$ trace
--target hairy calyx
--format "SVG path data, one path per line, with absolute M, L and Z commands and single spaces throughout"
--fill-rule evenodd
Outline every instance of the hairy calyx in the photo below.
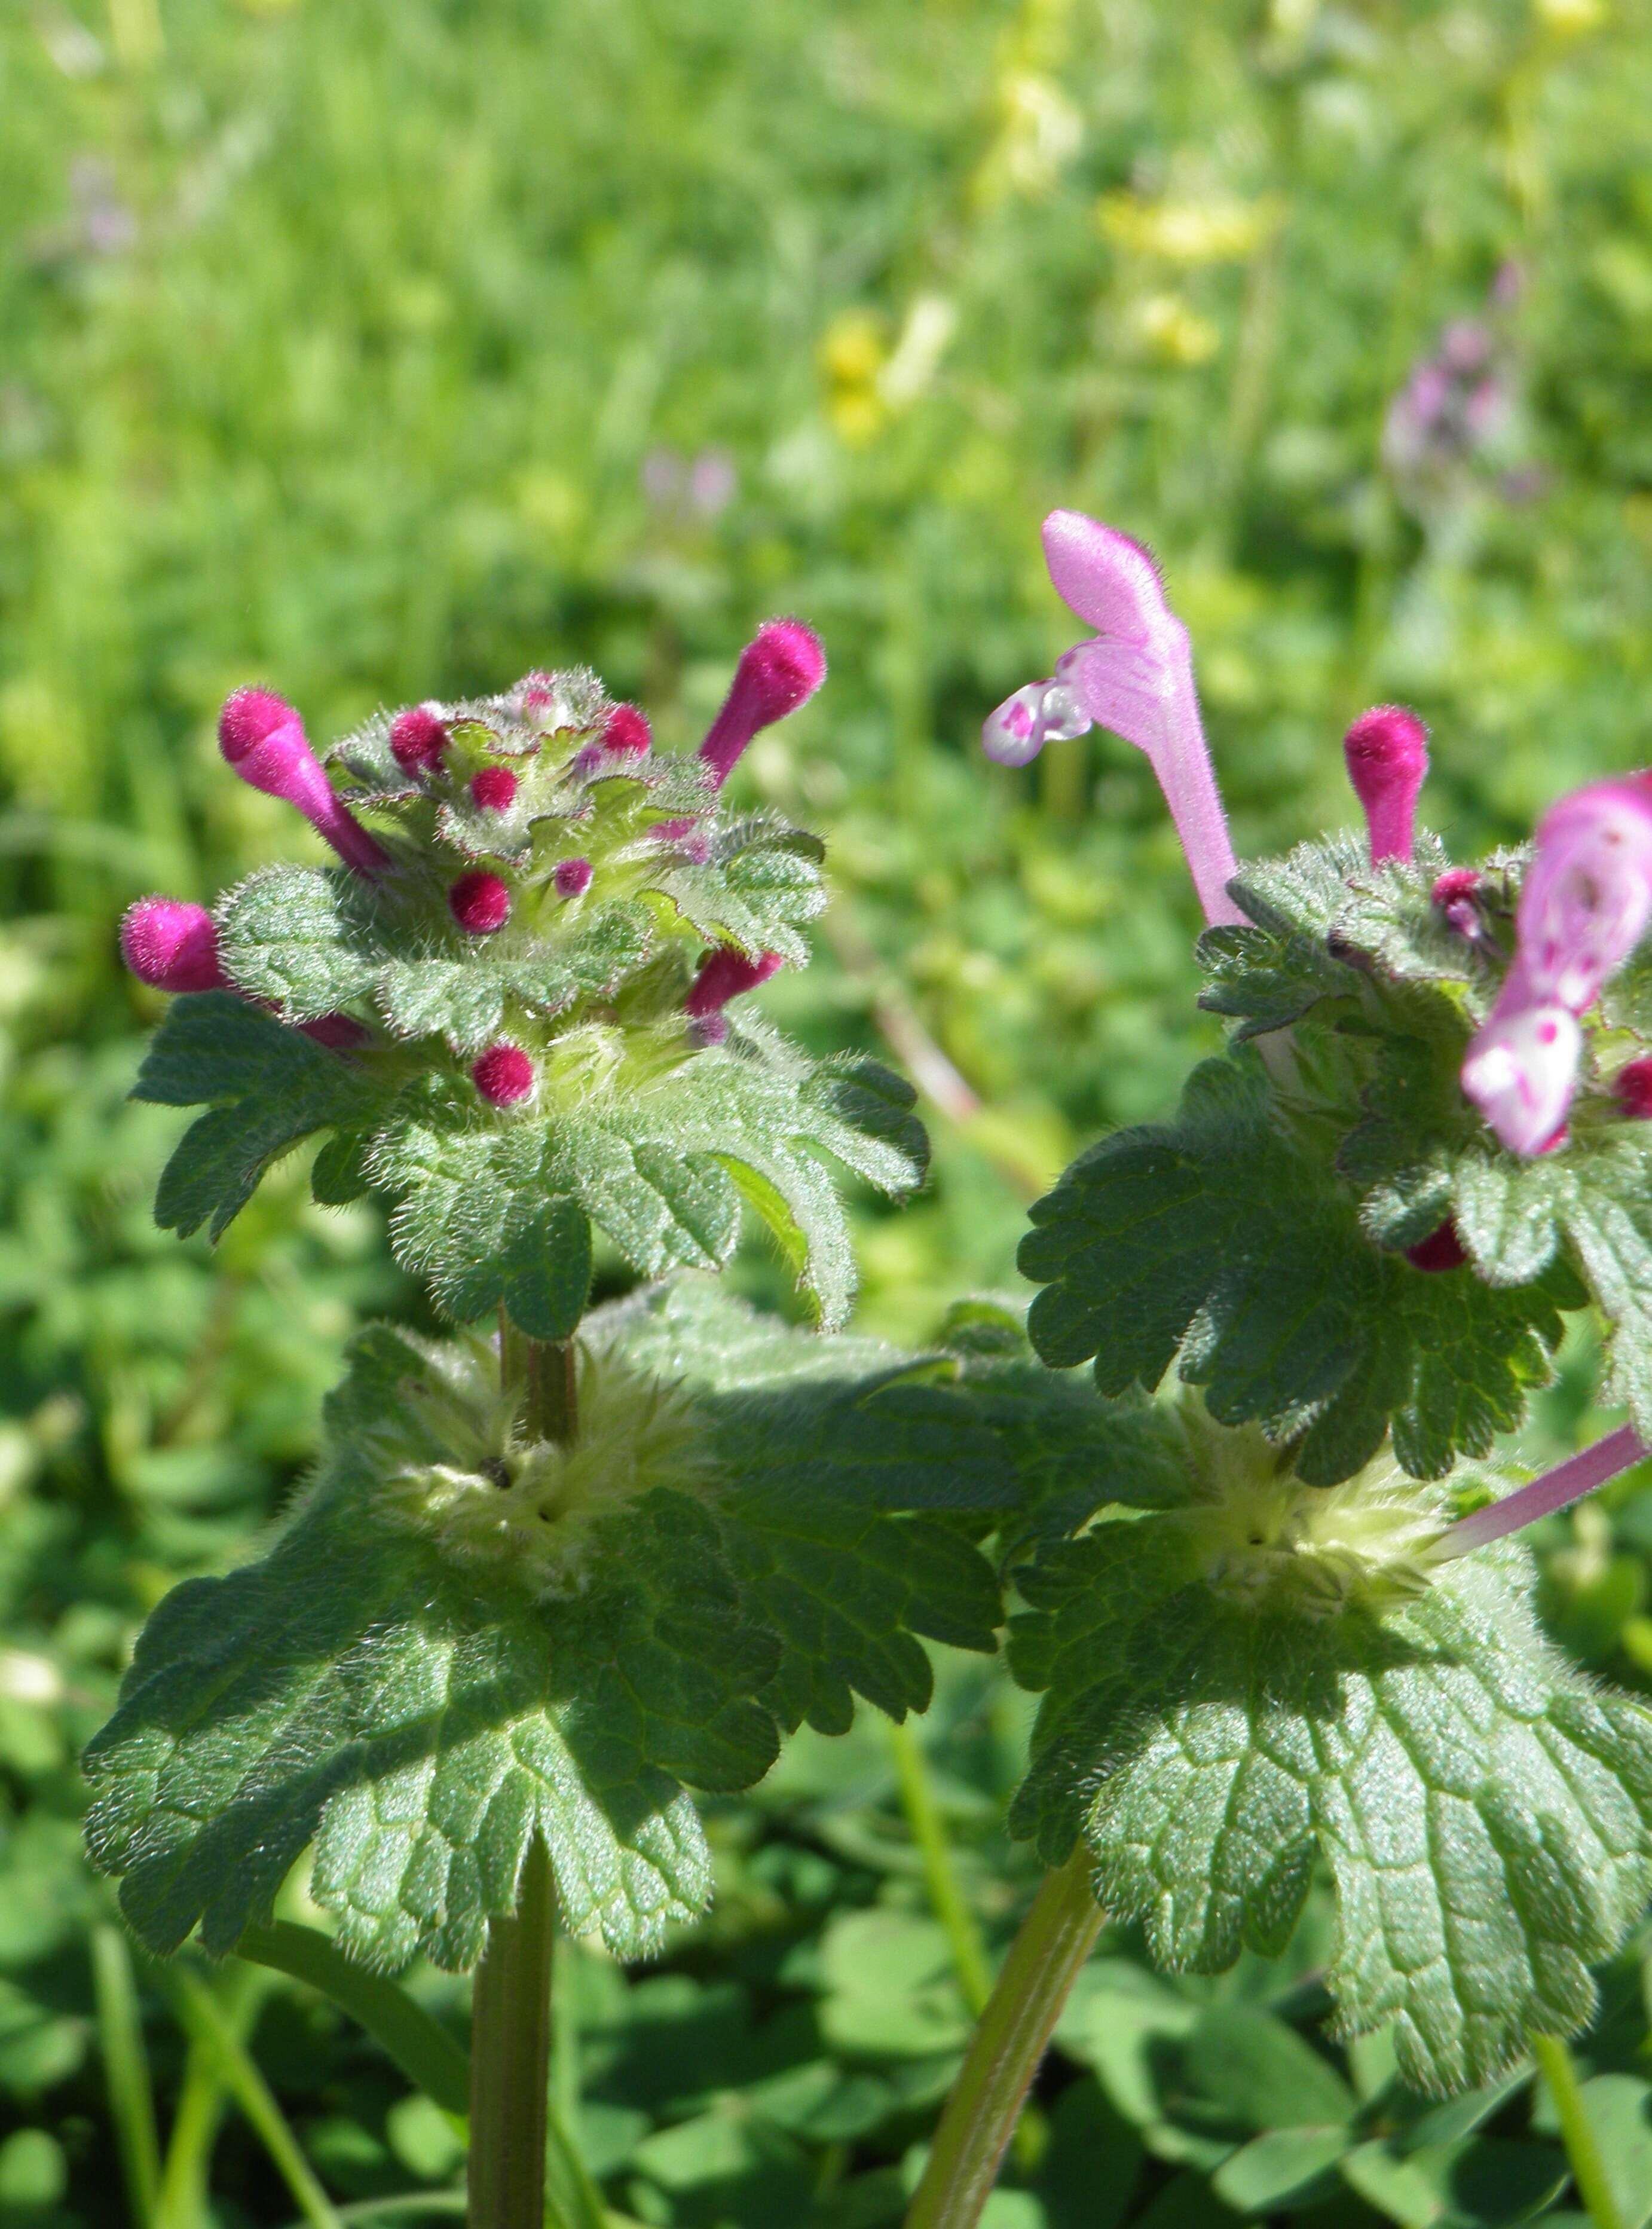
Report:
M 404 1388 L 420 1445 L 415 1455 L 402 1424 L 386 1432 L 378 1506 L 389 1523 L 426 1536 L 447 1559 L 483 1575 L 506 1578 L 541 1601 L 582 1592 L 604 1549 L 602 1532 L 631 1504 L 655 1488 L 692 1489 L 708 1485 L 713 1473 L 698 1415 L 682 1391 L 582 1347 L 578 1355 L 578 1433 L 569 1444 L 531 1437 L 522 1428 L 519 1392 L 500 1389 L 497 1346 L 492 1339 L 468 1333 L 453 1345 L 422 1346 L 429 1373 Z

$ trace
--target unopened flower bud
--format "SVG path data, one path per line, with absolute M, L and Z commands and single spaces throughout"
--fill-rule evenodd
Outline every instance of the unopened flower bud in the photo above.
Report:
M 1471 941 L 1480 935 L 1482 924 L 1475 900 L 1482 880 L 1476 870 L 1464 867 L 1449 870 L 1437 878 L 1430 891 L 1431 902 L 1455 931 Z
M 471 1074 L 479 1094 L 492 1106 L 502 1107 L 517 1103 L 530 1095 L 535 1087 L 535 1070 L 529 1055 L 520 1048 L 509 1043 L 500 1043 L 483 1053 L 473 1064 Z
M 300 1031 L 318 1044 L 331 1050 L 347 1051 L 357 1049 L 370 1041 L 370 1032 L 362 1025 L 348 1015 L 334 1012 L 299 1024 Z
M 1556 1004 L 1520 1005 L 1494 1018 L 1475 1037 L 1462 1070 L 1462 1086 L 1504 1146 L 1511 1152 L 1529 1158 L 1556 1149 L 1575 1086 L 1583 1040 L 1578 1023 L 1567 1007 Z
M 1375 866 L 1392 858 L 1408 863 L 1412 854 L 1417 800 L 1429 766 L 1426 729 L 1417 716 L 1403 707 L 1382 704 L 1361 715 L 1347 729 L 1343 746 L 1349 778 L 1368 820 L 1371 864 Z
M 350 868 L 371 876 L 387 864 L 386 855 L 340 802 L 308 743 L 299 716 L 292 707 L 270 692 L 250 687 L 233 693 L 223 706 L 218 723 L 219 743 L 227 762 L 250 786 L 295 806 Z
M 685 1010 L 691 1018 L 701 1018 L 718 1012 L 733 999 L 766 982 L 783 963 L 781 955 L 769 951 L 754 959 L 733 947 L 721 947 L 703 963 L 685 999 Z
M 438 716 L 427 706 L 412 707 L 398 714 L 391 727 L 389 739 L 391 754 L 404 774 L 413 778 L 438 770 L 441 765 L 448 740 L 447 729 Z
M 613 707 L 607 716 L 602 733 L 602 743 L 608 751 L 641 755 L 649 752 L 652 739 L 650 724 L 646 716 L 636 707 L 627 703 Z
M 511 896 L 507 885 L 498 877 L 483 870 L 465 873 L 455 881 L 448 893 L 449 906 L 455 920 L 468 935 L 480 935 L 492 934 L 503 927 L 511 911 Z
M 558 895 L 568 899 L 580 896 L 589 886 L 594 874 L 590 861 L 581 857 L 559 862 L 554 870 L 553 883 Z
M 469 792 L 472 800 L 479 808 L 498 812 L 507 811 L 514 802 L 518 787 L 517 777 L 511 769 L 499 765 L 480 769 L 470 780 Z
M 226 987 L 227 980 L 218 958 L 216 931 L 210 915 L 202 906 L 163 896 L 151 896 L 138 901 L 125 912 L 120 929 L 120 944 L 126 967 L 142 982 L 170 993 L 187 993 Z
M 710 1050 L 725 1043 L 730 1034 L 730 1025 L 727 1016 L 721 1011 L 691 1019 L 688 1025 L 688 1039 L 697 1050 Z
M 1625 1114 L 1635 1119 L 1652 1119 L 1652 1057 L 1642 1057 L 1630 1062 L 1620 1070 L 1613 1082 L 1612 1089 Z
M 721 785 L 755 735 L 796 710 L 820 688 L 826 674 L 826 657 L 818 636 L 794 619 L 768 621 L 742 652 L 727 698 L 697 754 Z
M 1425 1238 L 1405 1250 L 1405 1257 L 1413 1267 L 1426 1273 L 1443 1273 L 1465 1266 L 1468 1257 L 1454 1220 L 1449 1217 Z

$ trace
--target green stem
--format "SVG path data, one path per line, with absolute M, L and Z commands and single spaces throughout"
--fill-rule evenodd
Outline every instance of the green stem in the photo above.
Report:
M 1572 2055 L 1565 2041 L 1559 2037 L 1533 2033 L 1529 2038 L 1533 2055 L 1552 2095 L 1578 2195 L 1596 2229 L 1627 2229 L 1612 2190 L 1595 2131 L 1591 2124 Z
M 373 2037 L 406 2077 L 446 2113 L 462 2117 L 468 2110 L 469 2068 L 465 2048 L 400 1985 L 345 1956 L 320 1930 L 285 1921 L 247 1928 L 235 1946 L 240 1956 L 294 1978 L 323 1994 Z
M 912 1840 L 921 1856 L 930 1905 L 948 1939 L 960 1988 L 973 2020 L 980 2020 L 992 1994 L 992 1977 L 983 1939 L 958 1881 L 946 1830 L 919 1742 L 908 1722 L 890 1722 L 887 1730 L 902 1807 Z
M 204 2039 L 190 2039 L 182 2082 L 163 2162 L 156 2210 L 157 2229 L 203 2229 L 207 2211 L 207 2187 L 211 2160 L 227 2098 L 218 2052 Z M 231 1974 L 226 1981 L 224 2015 L 237 2035 L 246 2033 L 254 2018 L 261 1989 L 260 1975 L 249 1971 Z M 164 1969 L 146 1968 L 157 1985 L 165 1992 Z
M 1090 1855 L 1082 1841 L 1066 1863 L 1046 1877 L 1012 1944 L 947 2104 L 926 2167 L 906 2217 L 904 2229 L 972 2229 L 979 2220 L 1058 2015 L 1102 1924 L 1103 1915 L 1093 1898 Z
M 121 1930 L 106 1922 L 93 1928 L 90 1948 L 96 2016 L 110 2104 L 132 2216 L 136 2229 L 153 2229 L 160 2182 L 160 2150 L 139 2002 L 131 1958 Z
M 555 1927 L 555 1891 L 548 1853 L 536 1834 L 524 1860 L 516 1911 L 493 1918 L 474 1982 L 471 2050 L 467 2229 L 543 2229 L 545 2218 L 551 1977 Z M 502 1380 L 506 1389 L 520 1389 L 524 1425 L 531 1438 L 569 1443 L 577 1433 L 577 1355 L 573 1341 L 543 1343 L 520 1333 L 501 1309 L 500 1348 Z
M 280 2173 L 306 2221 L 315 2229 L 339 2229 L 337 2215 L 267 2082 L 232 2023 L 209 1988 L 185 1969 L 163 1969 L 167 1990 L 192 2041 L 216 2057 L 220 2078 Z
M 554 1901 L 549 1859 L 543 1842 L 536 1836 L 524 1860 L 517 1910 L 491 1921 L 486 1951 L 476 1971 L 473 1998 L 470 2097 L 469 2229 L 543 2229 L 545 2194 L 550 2004 Z

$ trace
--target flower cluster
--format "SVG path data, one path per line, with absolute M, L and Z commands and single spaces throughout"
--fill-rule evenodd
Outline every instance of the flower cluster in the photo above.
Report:
M 223 755 L 241 778 L 295 806 L 337 855 L 335 865 L 264 867 L 205 909 L 160 896 L 134 905 L 122 928 L 126 961 L 145 982 L 178 993 L 138 1083 L 139 1096 L 209 1108 L 179 1145 L 157 1198 L 164 1227 L 222 1232 L 275 1158 L 319 1131 L 332 1134 L 312 1165 L 316 1198 L 333 1205 L 375 1189 L 389 1198 L 396 1256 L 460 1321 L 501 1306 L 530 1337 L 566 1338 L 583 1311 L 598 1229 L 642 1276 L 725 1262 L 748 1208 L 768 1225 L 830 1321 L 840 1319 L 852 1290 L 852 1252 L 828 1158 L 888 1192 L 916 1183 L 925 1153 L 907 1087 L 865 1059 L 813 1060 L 737 1003 L 784 964 L 807 961 L 806 928 L 825 904 L 820 839 L 769 812 L 730 809 L 723 785 L 755 734 L 803 704 L 825 677 L 821 646 L 804 625 L 770 622 L 742 654 L 728 697 L 695 755 L 658 752 L 642 712 L 609 701 L 589 671 L 532 672 L 504 695 L 380 713 L 318 761 L 292 708 L 260 689 L 237 691 L 219 722 Z
M 555 1034 L 572 1003 L 562 991 L 535 998 L 530 955 L 556 947 L 600 903 L 657 893 L 656 918 L 675 914 L 688 936 L 712 945 L 689 982 L 671 986 L 686 1052 L 727 1035 L 723 1007 L 798 952 L 746 948 L 732 928 L 671 900 L 673 871 L 710 868 L 721 834 L 716 795 L 754 735 L 806 702 L 825 678 L 819 639 L 796 620 L 767 625 L 742 654 L 728 698 L 692 763 L 655 756 L 647 718 L 630 704 L 610 704 L 590 674 L 531 672 L 506 694 L 473 703 L 421 704 L 377 718 L 319 761 L 292 705 L 260 688 L 238 690 L 222 709 L 218 732 L 224 759 L 246 782 L 295 806 L 372 894 L 360 917 L 401 915 L 425 957 L 456 967 L 485 939 L 517 955 L 515 1035 L 472 1044 L 473 1029 L 451 1012 L 440 1014 L 481 1100 L 503 1109 L 531 1097 L 539 1076 L 531 1037 Z M 202 907 L 161 896 L 139 900 L 125 916 L 121 943 L 128 966 L 141 980 L 172 993 L 226 989 L 263 1002 L 319 1043 L 341 1052 L 360 1052 L 376 1038 L 425 1034 L 378 985 L 348 1012 L 308 1012 L 300 981 L 272 982 L 256 960 L 242 977 L 234 965 L 241 909 L 233 892 L 215 919 Z

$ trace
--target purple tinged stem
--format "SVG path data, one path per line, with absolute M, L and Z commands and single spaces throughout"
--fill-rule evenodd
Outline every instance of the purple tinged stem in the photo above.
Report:
M 1445 1561 L 1464 1555 L 1510 1534 L 1587 1496 L 1644 1457 L 1649 1451 L 1631 1427 L 1623 1427 L 1570 1457 L 1516 1492 L 1470 1513 L 1446 1530 L 1434 1549 L 1434 1560 Z

